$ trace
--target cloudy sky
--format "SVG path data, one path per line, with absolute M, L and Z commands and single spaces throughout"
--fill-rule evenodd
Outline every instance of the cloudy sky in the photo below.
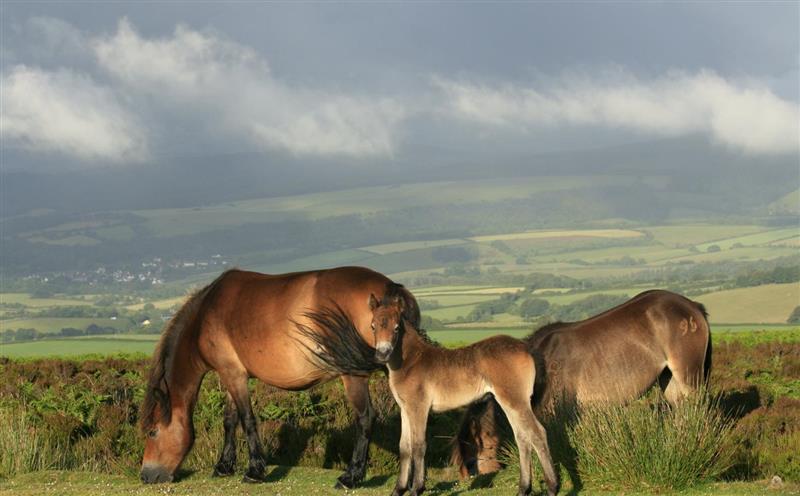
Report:
M 2 146 L 27 164 L 67 163 L 82 167 L 108 167 L 156 162 L 177 154 L 247 151 L 288 154 L 301 160 L 333 158 L 375 163 L 423 146 L 436 145 L 467 150 L 506 146 L 532 151 L 580 148 L 669 137 L 700 136 L 715 146 L 754 156 L 798 154 L 800 11 L 797 2 L 721 3 L 477 3 L 235 3 L 165 2 L 2 2 L 2 62 Z

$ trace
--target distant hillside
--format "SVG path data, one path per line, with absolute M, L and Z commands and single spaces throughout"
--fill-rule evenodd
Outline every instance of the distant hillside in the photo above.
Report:
M 798 195 L 799 172 L 792 158 L 755 159 L 695 140 L 681 139 L 539 155 L 467 156 L 456 150 L 431 149 L 424 159 L 413 153 L 400 154 L 388 164 L 349 164 L 341 162 L 300 162 L 294 157 L 245 154 L 177 159 L 162 166 L 150 165 L 132 169 L 39 174 L 17 172 L 3 175 L 2 216 L 3 274 L 23 274 L 40 271 L 92 270 L 97 267 L 137 266 L 155 257 L 181 264 L 218 255 L 241 265 L 284 266 L 294 260 L 389 243 L 455 239 L 542 229 L 638 226 L 690 221 L 793 224 L 791 205 Z M 335 255 L 332 260 L 347 261 L 360 258 Z M 387 266 L 401 271 L 404 263 L 392 262 Z
M 767 206 L 768 212 L 775 215 L 800 215 L 800 188 L 781 197 Z

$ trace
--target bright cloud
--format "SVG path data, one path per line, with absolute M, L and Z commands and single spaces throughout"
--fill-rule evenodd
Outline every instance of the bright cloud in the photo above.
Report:
M 493 126 L 522 126 L 526 127 L 590 125 L 620 128 L 656 135 L 679 135 L 693 133 L 706 133 L 714 140 L 730 147 L 754 154 L 796 153 L 800 147 L 800 114 L 797 103 L 782 100 L 764 86 L 754 82 L 734 83 L 711 72 L 704 71 L 697 74 L 673 73 L 654 80 L 641 80 L 629 75 L 617 75 L 600 79 L 565 77 L 537 88 L 512 85 L 483 85 L 441 78 L 434 79 L 434 83 L 445 95 L 447 112 L 456 118 Z
M 279 147 L 296 154 L 371 156 L 390 155 L 395 147 L 396 128 L 405 115 L 404 108 L 391 98 L 368 98 L 288 85 L 273 77 L 267 65 L 255 51 L 211 33 L 203 33 L 178 25 L 171 37 L 147 40 L 138 34 L 127 20 L 122 20 L 113 36 L 93 40 L 92 45 L 100 65 L 128 90 L 158 100 L 167 100 L 209 118 L 209 125 L 233 136 L 242 134 L 252 142 L 268 147 Z
M 5 140 L 22 147 L 41 151 L 61 153 L 89 160 L 124 161 L 138 161 L 146 158 L 148 154 L 145 133 L 134 117 L 112 91 L 99 85 L 89 77 L 66 70 L 51 72 L 18 64 L 2 77 L 2 113 L 0 117 L 0 132 Z

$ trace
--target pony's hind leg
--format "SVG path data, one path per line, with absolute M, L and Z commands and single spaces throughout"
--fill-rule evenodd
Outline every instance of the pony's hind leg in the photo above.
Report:
M 553 496 L 558 492 L 560 485 L 558 475 L 553 464 L 548 445 L 546 433 L 543 427 L 536 418 L 531 408 L 530 400 L 525 394 L 516 399 L 510 395 L 496 394 L 496 399 L 506 414 L 515 436 L 520 458 L 520 477 L 518 495 L 523 496 L 531 493 L 531 447 L 535 450 L 544 472 L 544 476 L 548 489 L 548 495 Z
M 256 419 L 250 403 L 248 384 L 248 375 L 245 371 L 227 370 L 220 373 L 220 378 L 230 394 L 238 410 L 240 422 L 247 437 L 249 450 L 249 466 L 243 478 L 243 482 L 263 482 L 266 463 L 258 432 Z
M 213 477 L 222 477 L 232 475 L 235 471 L 236 461 L 237 455 L 235 438 L 237 425 L 240 423 L 238 410 L 230 392 L 226 390 L 226 400 L 223 425 L 224 427 L 224 443 L 220 458 L 214 467 Z
M 362 481 L 365 477 L 371 431 L 375 415 L 369 396 L 368 377 L 348 376 L 342 376 L 346 395 L 357 416 L 356 422 L 356 440 L 350 463 L 345 471 L 337 480 L 336 487 L 351 489 Z

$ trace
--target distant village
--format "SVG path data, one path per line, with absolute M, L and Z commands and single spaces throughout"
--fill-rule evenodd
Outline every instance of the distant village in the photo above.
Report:
M 149 260 L 141 262 L 138 267 L 117 268 L 106 266 L 100 266 L 90 271 L 78 271 L 58 272 L 39 274 L 30 274 L 20 278 L 25 281 L 48 283 L 55 281 L 93 286 L 101 286 L 111 284 L 137 283 L 143 285 L 156 286 L 164 284 L 166 280 L 176 279 L 190 274 L 207 272 L 213 269 L 230 265 L 221 254 L 215 254 L 206 259 L 181 259 L 165 260 L 160 257 L 155 257 Z

